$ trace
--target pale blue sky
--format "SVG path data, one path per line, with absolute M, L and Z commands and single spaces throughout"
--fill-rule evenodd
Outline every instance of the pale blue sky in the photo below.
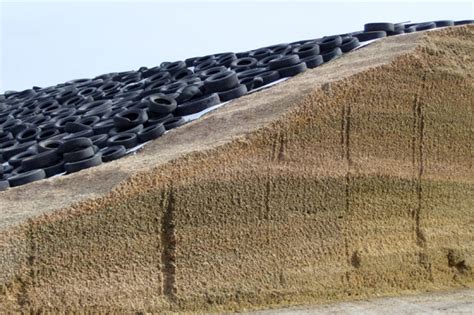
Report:
M 125 2 L 98 1 L 92 2 L 52 2 L 32 1 L 24 2 L 0 0 L 0 91 L 25 89 L 34 85 L 47 86 L 82 77 L 93 77 L 103 73 L 137 69 L 141 66 L 153 66 L 165 61 L 173 61 L 197 55 L 203 55 L 225 51 L 244 51 L 267 45 L 359 30 L 365 22 L 384 21 L 424 21 L 440 19 L 473 19 L 473 1 L 435 1 L 361 2 L 261 1 L 185 2 L 181 1 L 165 2 L 152 1 L 140 2 L 131 1 Z

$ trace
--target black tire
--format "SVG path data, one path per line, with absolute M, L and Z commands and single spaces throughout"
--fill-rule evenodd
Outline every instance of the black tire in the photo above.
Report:
M 185 83 L 181 81 L 175 81 L 163 86 L 159 89 L 160 92 L 166 94 L 171 94 L 176 92 L 180 89 L 186 86 L 186 83 Z
M 85 98 L 90 97 L 94 100 L 98 100 L 103 94 L 100 90 L 99 92 L 96 87 L 85 87 L 78 92 L 78 95 L 83 97 Z
M 103 148 L 98 152 L 102 155 L 102 160 L 104 163 L 112 161 L 120 158 L 126 155 L 127 150 L 124 146 L 120 145 L 116 145 L 118 146 L 112 146 Z
M 271 61 L 270 61 L 268 65 L 270 70 L 277 70 L 281 68 L 286 68 L 300 63 L 301 62 L 299 56 L 295 54 L 290 54 L 292 55 L 285 55 Z
M 203 85 L 203 81 L 198 77 L 191 77 L 193 78 L 189 78 L 182 80 L 179 81 L 183 83 L 187 86 L 190 85 L 196 85 L 201 86 Z M 181 88 L 177 90 L 180 91 L 178 90 L 183 89 Z
M 94 133 L 95 132 L 91 129 L 87 129 L 73 133 L 69 133 L 65 135 L 62 139 L 65 140 L 67 140 L 82 137 L 89 137 L 93 135 Z
M 293 49 L 293 53 L 298 55 L 301 58 L 303 58 L 318 55 L 320 52 L 320 48 L 318 44 L 316 43 L 308 43 L 297 47 Z
M 111 119 L 118 113 L 132 107 L 132 106 L 136 104 L 136 102 L 127 100 L 118 99 L 113 106 L 112 111 L 107 113 L 103 115 L 100 119 L 102 121 L 109 119 Z M 91 117 L 92 116 L 88 116 L 87 118 Z M 92 126 L 95 125 L 94 123 Z
M 177 104 L 176 100 L 172 97 L 162 94 L 156 94 L 148 97 L 144 100 L 148 106 L 149 111 L 159 115 L 173 112 L 176 108 Z
M 62 132 L 63 132 L 66 124 L 68 123 L 77 122 L 81 117 L 77 115 L 73 115 L 57 119 L 54 126 L 59 130 Z
M 76 123 L 79 123 L 83 125 L 90 126 L 94 125 L 95 124 L 100 121 L 100 117 L 98 116 L 87 116 L 82 118 Z
M 115 127 L 109 130 L 108 135 L 110 136 L 114 136 L 121 133 L 132 133 L 137 134 L 142 131 L 143 131 L 144 127 L 144 125 L 138 125 L 131 128 L 119 128 Z
M 27 171 L 35 169 L 40 169 L 53 165 L 59 161 L 60 157 L 57 150 L 48 150 L 50 151 L 45 151 L 37 154 L 34 156 L 28 157 L 23 159 L 21 163 L 21 167 L 25 170 Z
M 381 22 L 377 23 L 368 23 L 364 25 L 364 31 L 367 32 L 378 31 L 393 32 L 395 29 L 395 25 L 392 23 Z
M 43 114 L 34 114 L 36 115 L 26 119 L 22 120 L 27 123 L 30 123 L 38 127 L 41 125 L 46 123 L 50 121 L 51 119 L 52 118 L 48 116 L 44 116 Z
M 12 127 L 11 131 L 13 135 L 14 133 L 15 137 L 25 130 L 31 128 L 35 128 L 34 124 L 22 122 L 20 119 L 21 122 L 13 128 Z
M 232 89 L 226 91 L 222 91 L 218 93 L 220 101 L 223 102 L 238 98 L 248 93 L 247 87 L 243 84 L 240 84 L 240 85 Z
M 244 51 L 246 52 L 237 52 L 236 55 L 237 59 L 244 58 L 248 57 L 249 53 L 249 51 Z
M 254 58 L 250 57 L 243 57 L 235 60 L 231 62 L 230 68 L 235 70 L 237 71 L 241 71 L 250 69 L 255 68 L 258 62 L 258 60 Z
M 342 37 L 338 35 L 334 35 L 336 36 L 332 36 L 324 37 L 319 44 L 320 50 L 322 52 L 328 51 L 340 46 L 342 43 Z
M 245 78 L 254 77 L 259 75 L 268 71 L 268 69 L 264 68 L 253 68 L 255 69 L 251 69 L 243 71 L 237 74 L 237 76 L 239 79 L 240 80 Z
M 66 101 L 62 103 L 62 106 L 67 107 L 77 107 L 83 104 L 88 103 L 93 101 L 95 100 L 91 97 L 85 97 L 78 95 L 76 95 L 72 97 L 66 100 Z
M 232 71 L 225 71 L 227 72 L 222 72 L 211 76 L 207 78 L 204 82 L 204 88 L 207 93 L 211 93 L 223 91 L 231 89 L 239 85 L 238 77 L 236 73 Z
M 153 84 L 153 85 L 157 84 L 157 82 L 165 84 L 171 81 L 171 77 L 170 73 L 160 70 L 160 72 L 155 73 L 146 78 L 145 83 L 146 81 L 147 87 L 148 90 L 149 86 Z
M 30 127 L 25 129 L 16 135 L 16 139 L 21 143 L 29 141 L 36 140 L 37 136 L 40 132 L 40 129 L 36 127 Z
M 217 58 L 217 65 L 226 67 L 230 67 L 231 63 L 238 58 L 237 57 L 234 53 L 228 53 L 222 55 Z
M 176 73 L 185 68 L 186 68 L 186 63 L 182 61 L 177 61 L 175 62 L 167 63 L 163 66 L 162 67 L 163 71 L 169 72 L 172 75 Z
M 77 108 L 76 114 L 82 115 L 83 114 L 91 111 L 97 108 L 104 108 L 111 107 L 112 105 L 112 101 L 110 100 L 98 100 L 83 105 Z
M 10 187 L 8 180 L 0 180 L 0 191 L 4 191 Z
M 43 115 L 45 111 L 52 110 L 60 108 L 60 107 L 56 100 L 49 98 L 48 98 L 38 102 L 37 108 L 43 112 Z
M 12 176 L 8 178 L 8 180 L 10 187 L 14 187 L 22 185 L 36 181 L 43 179 L 47 176 L 46 175 L 43 169 L 37 169 L 33 170 L 18 174 Z
M 315 55 L 317 56 L 312 56 L 304 58 L 301 61 L 305 63 L 307 68 L 310 69 L 311 69 L 315 68 L 324 63 L 323 57 L 320 55 Z
M 0 154 L 2 157 L 4 161 L 8 161 L 11 157 L 19 153 L 24 151 L 38 142 L 34 141 L 31 141 L 23 143 L 20 144 L 13 140 L 10 140 L 0 145 Z
M 187 58 L 185 61 L 185 63 L 187 67 L 191 67 L 195 65 L 194 64 L 195 60 L 199 58 L 200 57 L 190 57 L 192 58 Z
M 89 82 L 90 84 L 91 79 L 83 78 L 81 79 L 77 79 L 71 80 L 66 82 L 67 85 L 73 85 L 77 87 L 79 87 L 86 86 Z
M 66 152 L 63 157 L 65 162 L 74 162 L 86 159 L 94 155 L 95 154 L 94 149 L 91 145 L 87 147 L 76 147 L 74 151 Z
M 203 94 L 200 88 L 196 85 L 189 85 L 179 91 L 179 95 L 176 99 L 177 104 L 181 104 L 183 103 L 202 96 Z
M 55 97 L 57 101 L 61 104 L 65 102 L 68 99 L 76 95 L 78 91 L 77 89 L 78 88 L 72 87 L 68 89 L 62 89 Z
M 201 79 L 204 80 L 213 75 L 227 71 L 227 68 L 223 66 L 217 66 L 203 71 L 198 74 Z
M 104 104 L 104 105 L 96 107 L 87 112 L 83 113 L 84 118 L 86 118 L 89 116 L 97 116 L 101 117 L 106 114 L 112 111 L 112 105 L 110 104 Z
M 342 52 L 346 53 L 356 48 L 360 45 L 358 38 L 354 37 L 348 37 L 344 39 L 340 47 Z
M 457 20 L 459 21 L 455 21 L 454 24 L 454 25 L 458 26 L 459 25 L 474 24 L 474 20 Z
M 64 127 L 64 131 L 68 133 L 73 133 L 80 132 L 85 130 L 89 130 L 93 129 L 89 126 L 76 122 L 68 122 Z
M 257 77 L 262 79 L 263 81 L 261 85 L 257 85 L 254 87 L 258 87 L 263 86 L 281 79 L 280 75 L 278 71 L 268 71 L 258 75 Z
M 387 36 L 393 36 L 400 35 L 405 33 L 406 32 L 402 29 L 403 30 L 396 30 L 393 32 L 387 32 Z
M 195 65 L 194 70 L 195 73 L 201 72 L 206 70 L 217 66 L 218 65 L 216 60 L 215 59 L 211 59 L 204 62 Z
M 455 24 L 456 23 L 452 20 L 441 20 L 437 21 L 434 21 L 434 22 L 437 28 L 438 27 L 443 27 L 454 26 Z
M 4 131 L 0 131 L 0 143 L 2 143 L 8 140 L 12 140 L 13 139 L 13 135 L 9 132 Z
M 175 111 L 176 115 L 183 116 L 189 115 L 200 112 L 208 108 L 219 104 L 220 100 L 218 94 L 214 93 L 213 94 L 207 95 L 191 101 L 178 105 Z
M 174 116 L 163 122 L 163 123 L 166 130 L 170 130 L 178 127 L 185 124 L 186 122 L 184 118 L 179 116 Z
M 362 42 L 380 38 L 386 37 L 387 35 L 385 31 L 374 31 L 370 32 L 365 32 L 358 34 L 354 34 L 354 37 L 358 38 L 359 41 Z
M 115 127 L 114 120 L 112 119 L 108 119 L 99 122 L 93 125 L 92 128 L 95 135 L 102 134 L 108 134 L 111 129 Z
M 300 62 L 299 64 L 294 65 L 284 68 L 282 68 L 278 69 L 278 72 L 281 78 L 290 77 L 292 77 L 303 72 L 307 70 L 306 64 L 304 62 Z
M 260 60 L 272 54 L 272 52 L 270 49 L 266 48 L 261 48 L 259 49 L 253 50 L 249 52 L 249 57 L 254 58 L 258 60 Z
M 188 77 L 193 75 L 195 73 L 191 70 L 186 68 L 184 68 L 174 74 L 172 76 L 174 80 L 179 80 L 184 79 Z
M 399 30 L 404 30 L 405 26 L 403 23 L 395 23 L 394 26 L 394 30 L 395 32 Z
M 137 134 L 139 143 L 143 143 L 157 138 L 164 134 L 166 130 L 163 124 L 162 123 L 158 123 L 158 124 L 148 126 L 141 131 L 141 132 Z
M 115 115 L 113 119 L 114 121 L 115 126 L 119 128 L 130 128 L 144 123 L 148 120 L 148 116 L 145 110 L 139 109 L 129 109 L 131 110 L 126 110 Z
M 428 22 L 424 23 L 421 23 L 416 25 L 416 31 L 422 31 L 436 28 L 436 24 L 433 22 Z
M 158 86 L 160 87 L 152 87 L 143 91 L 142 92 L 140 96 L 142 102 L 148 97 L 152 95 L 158 94 L 162 94 L 161 89 L 161 88 L 163 85 Z M 106 114 L 101 117 L 103 118 L 109 116 L 107 117 L 111 117 Z M 133 104 L 136 103 L 132 101 L 129 103 Z M 116 110 L 117 108 L 114 107 L 112 111 Z M 117 113 L 116 111 L 115 113 Z
M 20 167 L 23 160 L 23 159 L 37 155 L 38 153 L 33 151 L 27 150 L 26 150 L 11 157 L 8 161 L 9 164 L 14 167 Z
M 59 148 L 59 152 L 64 153 L 71 152 L 81 147 L 89 147 L 93 145 L 93 144 L 90 138 L 82 137 L 77 137 L 79 138 L 67 139 L 69 140 L 64 140 L 62 144 Z
M 104 134 L 98 134 L 100 135 L 95 135 L 91 137 L 90 138 L 94 146 L 97 146 L 98 148 L 102 148 L 106 146 L 107 141 L 108 137 L 108 135 Z
M 132 133 L 120 133 L 109 138 L 107 141 L 108 146 L 122 145 L 126 148 L 128 149 L 132 148 L 138 144 L 138 139 L 136 134 Z
M 267 47 L 267 48 L 271 49 L 273 55 L 282 55 L 291 54 L 292 50 L 293 49 L 291 45 L 287 44 L 279 44 L 275 45 Z
M 149 119 L 145 125 L 146 127 L 152 125 L 159 123 L 162 123 L 167 120 L 172 118 L 173 116 L 173 114 L 169 113 L 171 114 L 155 115 L 150 116 Z
M 301 40 L 290 43 L 290 44 L 292 47 L 293 48 L 310 43 L 316 43 L 321 42 L 323 38 L 318 38 L 320 39 L 309 39 Z
M 60 162 L 54 165 L 47 167 L 43 168 L 44 172 L 45 172 L 46 178 L 48 178 L 58 174 L 64 173 L 65 171 L 64 167 L 65 163 L 64 161 L 60 161 Z
M 9 164 L 8 164 L 1 166 L 1 163 L 0 166 L 0 174 L 3 174 L 3 177 L 6 178 L 6 174 L 11 174 L 14 169 L 14 167 Z
M 323 54 L 322 55 L 323 61 L 326 62 L 327 62 L 340 56 L 343 54 L 341 49 L 338 47 L 334 48 L 334 49 Z
M 58 139 L 45 139 L 47 140 L 40 141 L 37 146 L 38 148 L 38 152 L 42 152 L 57 149 L 59 153 L 60 152 L 59 148 L 63 145 L 63 141 Z
M 240 83 L 245 85 L 247 89 L 247 91 L 250 91 L 254 89 L 263 85 L 263 79 L 260 77 L 246 77 L 241 79 L 240 78 Z
M 264 69 L 268 70 L 269 63 L 273 60 L 283 56 L 284 55 L 278 54 L 273 54 L 271 55 L 266 57 L 258 61 L 256 68 L 254 68 L 247 70 L 241 72 L 245 72 L 250 71 L 257 69 L 260 70 Z M 240 71 L 239 75 L 241 73 Z
M 10 132 L 14 135 L 16 134 L 14 130 L 15 128 L 21 124 L 21 120 L 12 118 L 11 117 L 10 115 L 10 119 L 9 119 L 0 125 L 0 130 L 2 130 L 5 132 Z
M 56 129 L 52 128 L 49 129 L 41 130 L 38 134 L 36 138 L 37 141 L 43 141 L 50 138 L 60 134 L 60 131 Z
M 73 115 L 76 114 L 76 109 L 74 108 L 61 108 L 61 107 L 57 109 L 48 113 L 50 117 L 53 117 L 55 121 L 56 121 L 61 118 L 68 117 Z
M 210 60 L 214 60 L 216 59 L 214 55 L 207 55 L 209 56 L 204 56 L 195 58 L 194 63 L 193 61 L 193 66 L 195 67 L 200 64 L 203 63 L 204 63 Z
M 85 160 L 75 162 L 65 163 L 64 166 L 65 171 L 69 173 L 73 173 L 84 169 L 96 166 L 102 164 L 102 157 L 100 153 L 98 153 L 93 156 Z

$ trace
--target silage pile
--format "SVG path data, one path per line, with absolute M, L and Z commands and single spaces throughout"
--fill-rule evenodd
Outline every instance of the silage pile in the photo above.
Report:
M 468 218 L 472 217 L 474 186 L 472 180 L 472 123 L 474 27 L 463 26 L 422 34 L 413 34 L 384 40 L 266 90 L 242 98 L 151 143 L 136 155 L 68 176 L 47 180 L 11 190 L 0 194 L 1 231 L 0 236 L 0 310 L 5 311 L 43 311 L 162 312 L 168 310 L 211 310 L 348 299 L 375 295 L 408 293 L 473 285 L 472 263 L 474 234 Z

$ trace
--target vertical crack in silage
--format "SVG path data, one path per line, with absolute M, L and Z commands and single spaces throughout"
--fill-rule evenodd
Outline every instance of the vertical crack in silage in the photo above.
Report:
M 417 110 L 419 102 L 420 93 L 419 90 L 415 96 L 412 108 L 413 121 L 412 134 L 411 144 L 412 158 L 412 165 L 414 171 L 417 168 L 416 161 L 417 154 L 417 150 L 418 128 L 418 121 Z
M 414 114 L 414 128 L 412 149 L 413 151 L 413 163 L 416 179 L 416 195 L 417 203 L 413 215 L 416 245 L 420 247 L 421 249 L 418 255 L 419 262 L 427 272 L 429 281 L 434 281 L 433 277 L 431 260 L 426 251 L 426 238 L 422 230 L 421 218 L 422 204 L 422 178 L 424 171 L 424 152 L 425 114 L 421 95 L 427 88 L 427 82 L 426 73 L 424 73 L 422 79 L 422 83 L 416 96 L 413 108 Z
M 426 72 L 422 78 L 422 83 L 419 91 L 415 98 L 414 109 L 415 124 L 414 125 L 414 138 L 417 140 L 413 142 L 412 148 L 413 152 L 413 161 L 416 171 L 416 186 L 417 204 L 413 216 L 415 228 L 415 232 L 416 244 L 421 247 L 426 247 L 426 239 L 421 229 L 422 192 L 422 179 L 424 168 L 424 154 L 423 150 L 424 140 L 424 113 L 422 104 L 421 95 L 427 88 L 426 79 Z M 416 157 L 418 157 L 418 163 L 416 163 Z
M 349 175 L 350 168 L 352 163 L 351 164 L 350 147 L 350 134 L 351 114 L 351 108 L 350 103 L 347 107 L 346 111 L 345 128 L 344 132 L 345 134 L 345 157 L 347 162 L 348 172 L 347 170 L 347 175 Z
M 31 220 L 27 226 L 26 235 L 27 248 L 26 265 L 26 271 L 22 275 L 18 276 L 17 280 L 19 284 L 19 288 L 16 297 L 17 304 L 20 309 L 26 310 L 30 305 L 30 300 L 28 294 L 28 287 L 34 283 L 35 275 L 34 269 L 34 265 L 36 257 L 36 243 L 33 230 L 34 226 Z
M 345 214 L 344 212 L 345 219 L 344 224 L 346 225 L 350 223 L 348 222 L 350 211 L 350 171 L 351 167 L 350 146 L 350 134 L 351 112 L 351 108 L 350 104 L 348 105 L 343 105 L 342 116 L 343 114 L 341 129 L 342 127 L 342 133 L 341 143 L 342 147 L 343 157 L 346 163 L 347 170 L 345 176 L 345 192 L 344 190 L 345 198 L 345 206 L 344 204 Z M 350 263 L 351 257 L 348 240 L 347 230 L 344 235 L 345 249 L 346 260 Z
M 278 158 L 279 161 L 283 161 L 286 159 L 287 151 L 287 145 L 288 139 L 287 141 L 286 133 L 282 132 L 280 135 L 279 140 L 280 144 Z
M 424 247 L 426 240 L 424 235 L 421 230 L 421 225 L 420 220 L 422 205 L 422 179 L 424 164 L 423 157 L 424 129 L 424 115 L 422 105 L 420 101 L 417 110 L 417 114 L 419 122 L 419 126 L 418 130 L 419 136 L 418 150 L 419 160 L 418 174 L 417 183 L 417 198 L 418 204 L 415 213 L 416 233 L 417 245 Z
M 175 222 L 175 192 L 171 186 L 167 196 L 165 194 L 163 205 L 165 210 L 162 218 L 161 227 L 161 242 L 162 248 L 161 265 L 163 277 L 163 294 L 172 300 L 174 300 L 176 296 L 176 245 Z
M 270 238 L 271 230 L 271 226 L 272 222 L 270 218 L 270 203 L 271 185 L 271 181 L 270 172 L 268 172 L 265 188 L 264 199 L 265 208 L 265 212 L 263 220 L 265 219 L 267 244 L 270 244 L 271 236 Z
M 346 145 L 345 141 L 346 133 L 346 106 L 344 105 L 342 106 L 341 125 L 341 131 L 340 133 L 341 137 L 340 141 L 341 147 L 341 157 L 342 159 L 346 159 Z
M 279 152 L 280 140 L 280 132 L 278 132 L 275 136 L 275 137 L 272 142 L 272 145 L 270 158 L 271 162 L 277 160 Z
M 285 156 L 284 140 L 284 136 L 282 132 L 278 131 L 276 135 L 272 144 L 272 150 L 269 163 L 268 162 L 267 170 L 265 178 L 265 185 L 263 193 L 263 209 L 260 210 L 259 219 L 265 226 L 265 233 L 267 244 L 270 244 L 271 240 L 272 227 L 273 221 L 271 221 L 271 210 L 270 206 L 271 198 L 270 200 L 272 182 L 271 169 L 272 164 L 279 161 L 284 160 Z

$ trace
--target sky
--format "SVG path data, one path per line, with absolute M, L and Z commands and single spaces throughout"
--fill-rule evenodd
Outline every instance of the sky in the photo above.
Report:
M 245 51 L 268 45 L 362 30 L 364 23 L 385 21 L 389 22 L 474 19 L 474 1 L 353 1 L 349 2 L 321 1 L 189 1 L 86 1 L 10 1 L 0 0 L 0 93 L 6 90 L 21 90 L 36 86 L 44 87 L 79 78 L 89 78 L 105 73 L 137 69 L 142 66 L 155 66 L 164 61 L 182 60 L 189 57 L 228 51 Z

